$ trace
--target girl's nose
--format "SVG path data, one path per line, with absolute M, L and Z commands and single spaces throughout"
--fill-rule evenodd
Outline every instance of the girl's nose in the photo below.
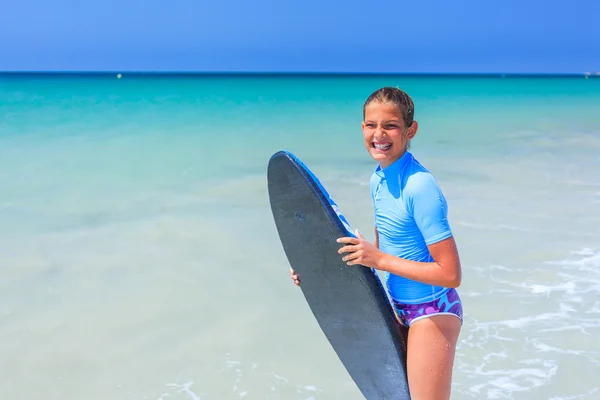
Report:
M 378 127 L 375 131 L 374 138 L 379 141 L 385 138 L 385 133 L 382 128 Z

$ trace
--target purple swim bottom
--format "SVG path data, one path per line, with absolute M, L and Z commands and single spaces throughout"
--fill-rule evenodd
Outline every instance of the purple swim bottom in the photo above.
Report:
M 459 296 L 456 290 L 453 288 L 449 290 L 440 298 L 430 302 L 418 304 L 404 304 L 393 300 L 393 308 L 398 318 L 403 325 L 409 326 L 416 321 L 436 315 L 453 315 L 459 318 L 462 325 L 463 319 L 463 307 Z

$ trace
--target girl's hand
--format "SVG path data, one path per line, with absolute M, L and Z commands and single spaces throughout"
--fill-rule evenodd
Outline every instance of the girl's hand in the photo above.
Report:
M 362 236 L 357 229 L 355 232 L 357 238 L 345 237 L 337 239 L 337 243 L 345 243 L 346 245 L 338 250 L 338 254 L 349 253 L 341 259 L 347 263 L 347 265 L 360 265 L 377 269 L 382 255 L 382 252 L 374 245 L 369 242 Z
M 291 267 L 290 269 L 291 277 L 293 281 L 296 286 L 300 286 L 300 282 L 299 277 Z

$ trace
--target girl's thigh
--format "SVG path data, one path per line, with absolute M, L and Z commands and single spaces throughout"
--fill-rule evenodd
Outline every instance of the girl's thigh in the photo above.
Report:
M 407 368 L 410 391 L 412 400 L 448 400 L 450 397 L 452 381 L 452 372 L 454 363 L 456 346 L 461 328 L 461 320 L 454 315 L 445 314 L 430 316 L 413 322 L 410 327 L 408 338 Z

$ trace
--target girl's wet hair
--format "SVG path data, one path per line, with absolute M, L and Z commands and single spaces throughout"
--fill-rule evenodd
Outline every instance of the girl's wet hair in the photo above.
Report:
M 363 120 L 365 116 L 365 110 L 368 105 L 373 102 L 384 103 L 391 103 L 397 106 L 401 112 L 406 127 L 410 127 L 412 125 L 414 118 L 414 105 L 413 101 L 409 95 L 397 87 L 384 87 L 377 90 L 370 95 L 365 102 L 363 108 Z

